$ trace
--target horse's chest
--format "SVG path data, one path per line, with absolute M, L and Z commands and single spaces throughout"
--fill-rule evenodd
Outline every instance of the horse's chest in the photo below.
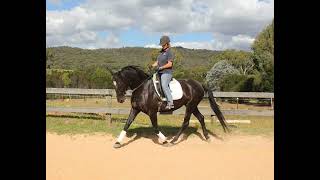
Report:
M 142 101 L 143 101 L 143 97 L 139 95 L 135 96 L 132 96 L 131 103 L 133 108 L 134 107 L 139 107 Z

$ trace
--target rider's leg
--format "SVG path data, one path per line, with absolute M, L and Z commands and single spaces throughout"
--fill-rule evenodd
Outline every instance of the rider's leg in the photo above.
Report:
M 161 85 L 165 95 L 167 99 L 168 105 L 169 106 L 173 106 L 173 99 L 169 88 L 169 84 L 172 78 L 172 74 L 168 73 L 163 73 L 161 76 Z

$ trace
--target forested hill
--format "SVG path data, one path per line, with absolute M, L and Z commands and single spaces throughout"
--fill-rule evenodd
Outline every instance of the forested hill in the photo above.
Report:
M 177 79 L 193 79 L 206 84 L 210 89 L 215 91 L 258 92 L 273 92 L 274 88 L 274 20 L 272 23 L 266 26 L 256 37 L 254 41 L 251 45 L 251 52 L 241 50 L 227 49 L 223 51 L 197 50 L 180 47 L 173 47 L 172 50 L 175 56 L 173 76 Z M 46 61 L 47 65 L 46 84 L 47 87 L 86 88 L 113 88 L 111 73 L 107 70 L 106 66 L 117 71 L 124 66 L 131 65 L 141 66 L 144 71 L 150 74 L 154 71 L 146 67 L 155 61 L 160 49 L 136 47 L 128 47 L 113 49 L 100 49 L 92 50 L 68 47 L 52 47 L 46 49 Z
M 138 47 L 129 47 L 106 49 L 97 49 L 93 50 L 77 48 L 71 47 L 62 46 L 58 47 L 53 47 L 47 48 L 47 55 L 51 56 L 47 58 L 47 64 L 48 68 L 57 69 L 79 69 L 90 66 L 95 65 L 99 66 L 103 65 L 107 65 L 113 68 L 118 68 L 123 67 L 127 65 L 135 65 L 144 66 L 152 60 L 152 55 L 156 54 L 159 49 Z M 194 49 L 188 49 L 181 47 L 173 47 L 173 49 L 176 54 L 181 60 L 181 64 L 185 69 L 191 68 L 197 66 L 207 66 L 210 64 L 209 59 L 215 54 L 219 53 L 221 51 L 217 51 Z

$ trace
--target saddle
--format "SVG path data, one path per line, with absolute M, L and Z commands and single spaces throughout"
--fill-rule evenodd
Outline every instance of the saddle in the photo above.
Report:
M 173 78 L 172 79 L 169 84 L 169 87 L 173 100 L 177 100 L 182 98 L 183 94 L 182 88 L 180 82 Z M 167 101 L 167 100 L 164 94 L 161 84 L 160 75 L 158 73 L 154 73 L 153 76 L 152 80 L 157 94 L 161 100 L 162 101 Z

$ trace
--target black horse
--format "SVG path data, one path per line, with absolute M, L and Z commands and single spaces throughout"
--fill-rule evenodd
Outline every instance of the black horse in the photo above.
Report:
M 149 75 L 136 66 L 127 66 L 116 72 L 111 71 L 113 70 L 108 69 L 111 73 L 113 77 L 113 81 L 115 88 L 118 103 L 123 103 L 125 100 L 125 96 L 126 90 L 131 89 L 132 90 L 131 103 L 131 107 L 130 114 L 123 129 L 114 146 L 116 148 L 122 147 L 120 143 L 126 134 L 129 127 L 134 120 L 138 113 L 143 112 L 149 116 L 155 132 L 162 141 L 163 144 L 170 145 L 175 142 L 186 128 L 188 127 L 191 114 L 193 114 L 200 122 L 205 139 L 209 141 L 208 131 L 206 128 L 203 115 L 199 112 L 198 105 L 204 96 L 205 92 L 208 92 L 210 105 L 218 118 L 225 132 L 229 132 L 230 131 L 225 121 L 224 117 L 214 99 L 214 97 L 211 91 L 197 81 L 191 79 L 185 80 L 179 80 L 182 87 L 183 93 L 182 99 L 174 100 L 174 109 L 168 110 L 165 109 L 165 105 L 156 93 L 153 83 Z M 166 138 L 158 129 L 157 116 L 157 112 L 163 112 L 176 110 L 184 105 L 186 106 L 186 110 L 184 120 L 181 128 L 171 142 L 167 142 Z

